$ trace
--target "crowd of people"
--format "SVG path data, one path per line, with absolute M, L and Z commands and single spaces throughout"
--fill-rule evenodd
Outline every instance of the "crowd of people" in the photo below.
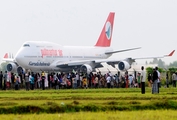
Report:
M 112 75 L 111 71 L 106 74 L 101 74 L 101 72 L 96 73 L 92 73 L 92 71 L 90 74 L 78 73 L 54 73 L 56 72 L 48 73 L 43 72 L 41 73 L 36 73 L 30 72 L 22 74 L 7 73 L 7 71 L 3 74 L 1 70 L 0 77 L 0 89 L 14 89 L 12 88 L 19 90 L 17 89 L 26 87 L 26 90 L 41 89 L 55 88 L 53 89 L 74 88 L 74 89 L 79 88 L 116 88 L 114 87 L 118 88 L 123 87 L 121 88 L 130 87 L 138 87 L 138 85 L 134 79 L 134 75 L 130 74 L 129 76 L 127 72 L 125 72 L 125 75 L 120 75 L 120 72 L 117 74 Z M 129 79 L 130 82 L 127 85 L 127 82 L 125 78 Z
M 145 73 L 144 68 L 142 65 L 141 70 L 141 72 L 130 74 L 128 74 L 127 70 L 124 74 L 120 74 L 120 71 L 116 74 L 111 74 L 113 73 L 109 72 L 106 74 L 101 74 L 101 72 L 87 74 L 82 73 L 72 73 L 74 72 L 68 73 L 56 73 L 54 72 L 50 73 L 46 73 L 43 71 L 40 73 L 36 73 L 30 72 L 17 74 L 11 73 L 7 73 L 9 72 L 5 71 L 4 75 L 1 70 L 0 75 L 0 89 L 6 90 L 7 89 L 13 89 L 17 90 L 26 88 L 24 89 L 28 90 L 41 89 L 69 89 L 86 88 L 84 89 L 91 88 L 128 88 L 130 87 L 141 88 L 141 90 L 142 94 L 146 94 L 145 93 L 146 71 Z M 148 82 L 150 87 L 152 86 L 152 93 L 159 93 L 160 73 L 158 70 L 158 67 L 157 67 L 153 69 L 153 73 L 150 73 L 147 78 L 148 78 Z

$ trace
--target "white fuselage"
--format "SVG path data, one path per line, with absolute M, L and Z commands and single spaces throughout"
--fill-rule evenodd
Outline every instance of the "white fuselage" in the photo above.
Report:
M 30 42 L 25 42 L 18 52 L 17 53 L 15 57 L 15 61 L 22 67 L 26 69 L 29 69 L 33 71 L 39 71 L 43 70 L 47 71 L 54 70 L 62 70 L 62 68 L 56 66 L 59 64 L 66 64 L 70 62 L 78 61 L 89 60 L 105 59 L 111 56 L 111 54 L 108 55 L 104 53 L 114 51 L 109 47 L 105 47 L 85 46 L 61 46 L 61 45 L 49 42 L 41 41 L 28 41 Z

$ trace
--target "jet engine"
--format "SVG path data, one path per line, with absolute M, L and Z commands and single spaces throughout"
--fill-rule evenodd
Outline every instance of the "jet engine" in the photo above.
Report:
M 10 62 L 12 63 L 7 64 L 6 68 L 7 66 L 7 70 L 8 72 L 12 72 L 16 71 L 18 66 L 14 63 Z
M 80 71 L 85 73 L 90 74 L 91 71 L 92 73 L 92 69 L 93 70 L 91 66 L 87 64 L 85 64 L 80 67 Z
M 26 71 L 20 66 L 18 67 L 17 68 L 17 73 L 24 73 Z
M 125 71 L 131 68 L 130 64 L 126 61 L 122 61 L 118 63 L 118 66 L 119 70 L 124 71 Z

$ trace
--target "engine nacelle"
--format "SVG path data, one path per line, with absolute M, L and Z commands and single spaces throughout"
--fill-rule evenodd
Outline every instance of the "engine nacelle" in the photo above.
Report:
M 92 73 L 92 69 L 93 70 L 91 66 L 87 64 L 85 64 L 80 67 L 80 71 L 85 73 L 90 74 L 91 71 Z
M 6 67 L 8 72 L 12 72 L 16 71 L 18 66 L 14 63 L 9 63 L 9 65 L 8 63 Z
M 18 68 L 17 66 L 17 73 L 19 74 L 20 73 L 24 73 L 25 72 L 25 68 L 24 70 L 20 65 Z
M 122 61 L 118 63 L 118 66 L 119 70 L 124 71 L 126 71 L 131 68 L 130 64 L 126 61 Z

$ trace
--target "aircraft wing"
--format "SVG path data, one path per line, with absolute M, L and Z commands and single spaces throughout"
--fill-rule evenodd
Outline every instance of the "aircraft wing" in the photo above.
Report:
M 102 62 L 105 62 L 113 67 L 115 67 L 115 64 L 118 64 L 118 67 L 119 67 L 123 66 L 121 67 L 126 67 L 127 64 L 127 70 L 130 64 L 130 67 L 132 63 L 136 61 L 134 60 L 145 59 L 149 59 L 160 58 L 169 57 L 173 56 L 173 55 L 175 51 L 174 49 L 173 51 L 168 54 L 160 56 L 153 56 L 149 57 L 135 58 L 128 58 L 121 60 L 114 60 L 116 59 L 112 60 L 109 60 L 105 61 L 107 60 L 102 60 Z M 99 62 L 98 60 L 97 62 Z M 121 64 L 123 65 L 120 65 Z M 120 69 L 122 68 L 119 68 Z
M 134 60 L 141 59 L 147 59 L 160 58 L 169 57 L 173 55 L 175 51 L 174 49 L 170 54 L 159 56 L 150 57 L 138 58 L 129 58 L 117 60 L 115 59 L 106 59 L 90 60 L 83 60 L 75 61 L 61 62 L 63 63 L 59 62 L 57 63 L 57 67 L 63 68 L 68 67 L 78 68 L 82 66 L 91 67 L 93 69 L 102 67 L 104 66 L 100 63 L 108 63 L 106 64 L 110 65 L 115 68 L 115 65 L 118 64 L 119 71 L 120 70 L 126 70 L 130 69 L 132 63 L 136 61 Z
M 174 49 L 173 51 L 172 51 L 168 54 L 160 56 L 153 56 L 149 57 L 137 58 L 133 58 L 137 60 L 140 59 L 147 59 L 160 58 L 169 57 L 173 56 L 173 55 L 175 51 Z
M 121 50 L 108 52 L 105 52 L 105 54 L 111 54 L 116 53 L 129 51 L 139 49 L 142 47 L 136 47 L 138 48 L 134 48 Z
M 111 63 L 117 64 L 121 61 L 124 60 L 132 62 L 135 62 L 135 60 L 142 59 L 148 59 L 159 58 L 170 57 L 174 54 L 175 50 L 173 50 L 173 51 L 166 55 L 158 56 L 145 57 L 139 58 L 129 58 L 117 60 L 113 59 L 107 59 L 95 60 L 96 63 L 102 62 Z

